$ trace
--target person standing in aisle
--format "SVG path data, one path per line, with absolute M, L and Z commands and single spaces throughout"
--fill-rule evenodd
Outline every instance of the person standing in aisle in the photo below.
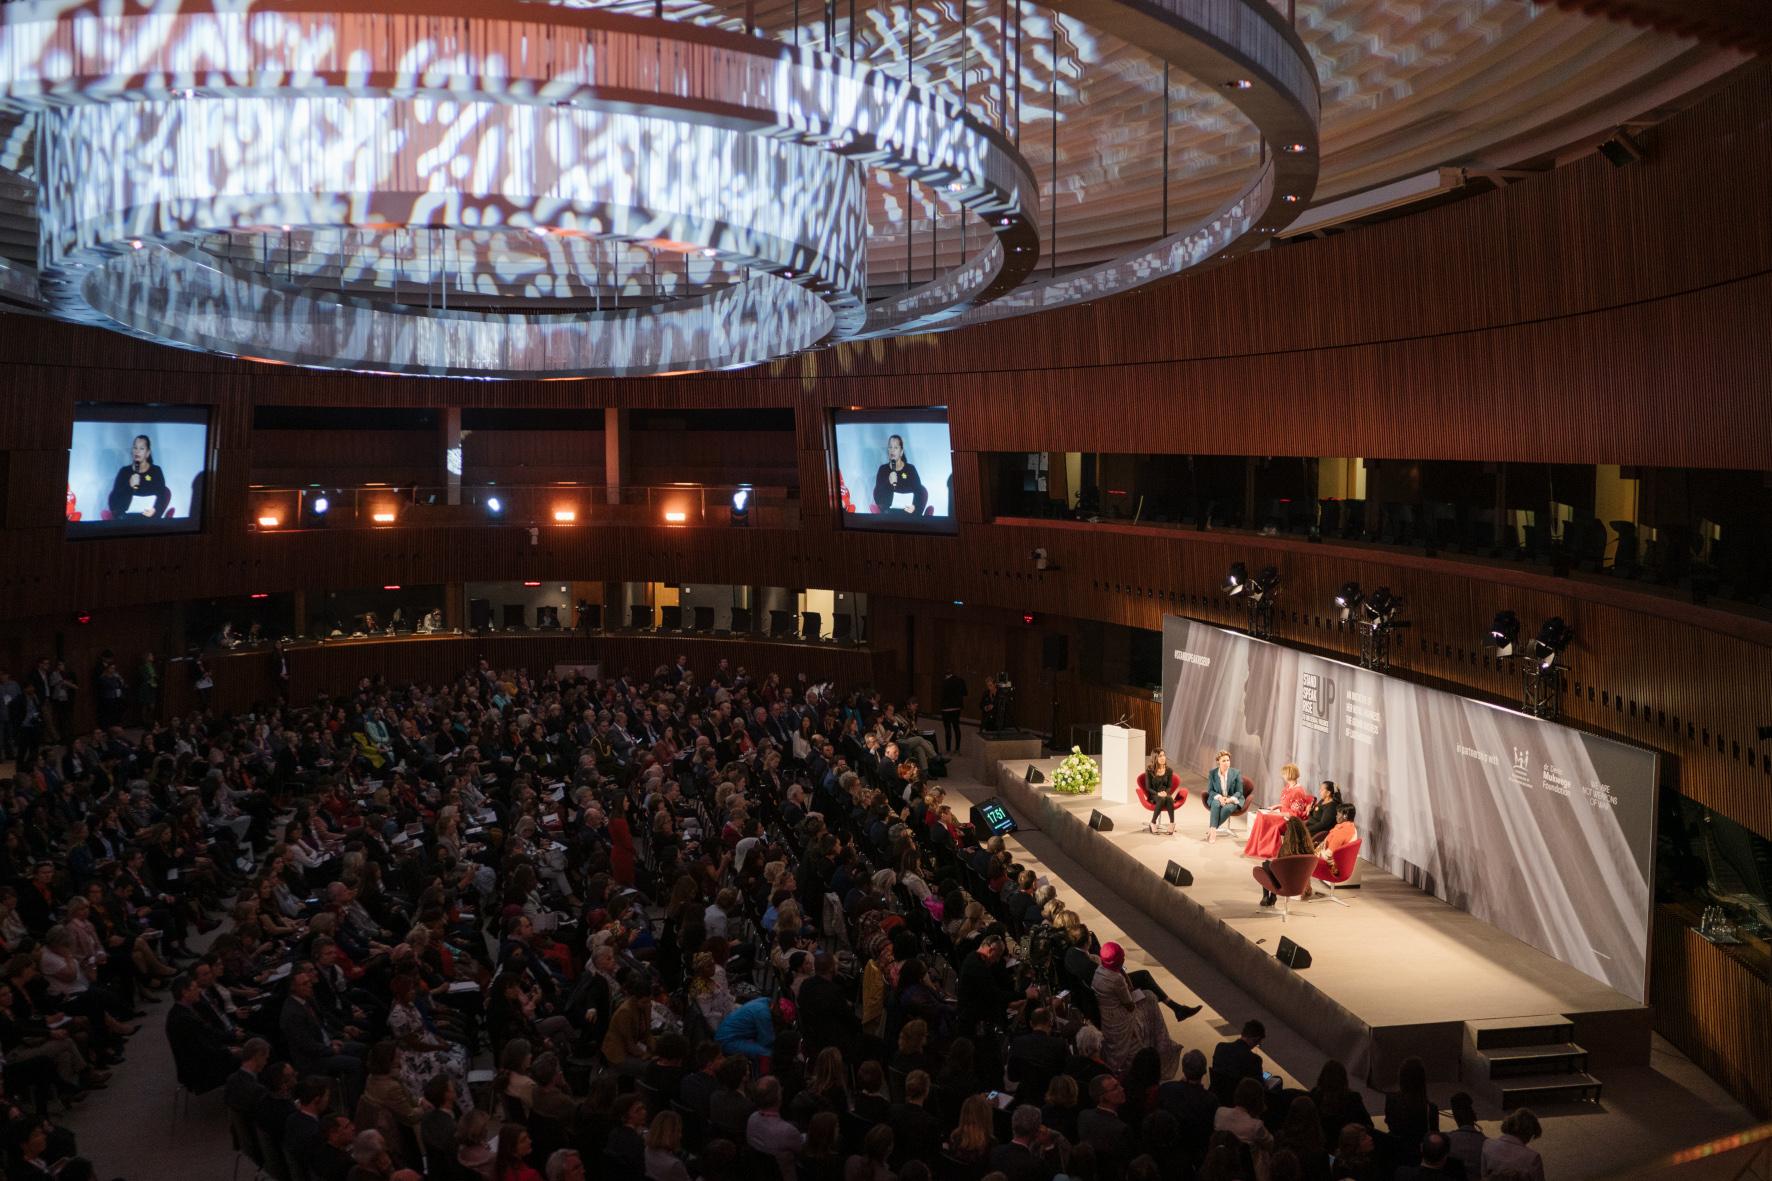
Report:
M 955 671 L 950 670 L 943 679 L 940 691 L 940 711 L 944 728 L 944 739 L 948 756 L 957 753 L 961 742 L 960 717 L 968 692 L 966 681 Z

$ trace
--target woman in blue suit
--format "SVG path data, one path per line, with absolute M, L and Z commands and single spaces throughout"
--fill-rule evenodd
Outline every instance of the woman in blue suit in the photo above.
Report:
M 1243 810 L 1246 799 L 1246 789 L 1240 771 L 1231 766 L 1231 757 L 1229 751 L 1219 750 L 1216 759 L 1216 766 L 1208 773 L 1208 784 L 1205 801 L 1209 809 L 1210 824 L 1207 838 L 1209 842 L 1215 841 L 1226 819 Z

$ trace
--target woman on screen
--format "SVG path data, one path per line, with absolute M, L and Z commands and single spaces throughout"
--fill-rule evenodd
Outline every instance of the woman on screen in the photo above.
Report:
M 108 507 L 113 519 L 133 514 L 151 518 L 163 518 L 170 503 L 171 493 L 162 470 L 153 460 L 152 445 L 149 435 L 135 435 L 132 442 L 130 462 L 119 470 L 108 498 Z M 143 503 L 144 498 L 151 498 L 152 504 Z
M 905 448 L 902 436 L 893 433 L 887 440 L 888 459 L 877 471 L 873 494 L 874 505 L 879 512 L 903 511 L 915 516 L 922 516 L 928 502 L 928 494 L 914 465 L 905 458 Z M 904 495 L 912 496 L 912 507 L 898 509 L 896 498 Z

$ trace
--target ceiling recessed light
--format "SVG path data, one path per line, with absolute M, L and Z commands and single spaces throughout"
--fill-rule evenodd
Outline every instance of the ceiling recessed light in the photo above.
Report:
M 1252 88 L 1254 84 L 1250 79 L 1234 79 L 1225 84 L 1228 88 L 1240 90 L 1246 90 Z
M 1284 150 L 1290 153 L 1303 153 L 1306 149 L 1306 145 L 1299 143 L 1294 143 L 1286 146 Z
M 1297 203 L 1299 199 L 1297 195 L 1293 194 L 1287 194 L 1283 197 L 1285 202 L 1291 204 Z

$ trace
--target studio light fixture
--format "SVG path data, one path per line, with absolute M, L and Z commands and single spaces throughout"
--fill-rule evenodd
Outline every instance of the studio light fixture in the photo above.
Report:
M 327 496 L 320 495 L 313 498 L 310 502 L 311 510 L 315 515 L 322 516 L 326 514 L 329 510 L 330 505 Z
M 114 9 L 26 0 L 0 24 L 0 104 L 30 122 L 36 149 L 37 287 L 47 313 L 180 348 L 319 368 L 477 378 L 621 376 L 743 367 L 835 343 L 925 332 L 1081 304 L 1265 244 L 1263 230 L 1291 222 L 1316 190 L 1321 100 L 1313 57 L 1267 0 L 1218 0 L 1207 17 L 1187 5 L 1116 11 L 1108 28 L 1093 28 L 1087 6 L 1060 7 L 1072 48 L 1059 69 L 1080 115 L 1095 67 L 1083 47 L 1109 35 L 1134 47 L 1132 70 L 1231 79 L 1218 94 L 1235 147 L 1287 143 L 1289 151 L 1256 154 L 1186 225 L 1124 224 L 1125 197 L 1109 182 L 1076 183 L 1078 164 L 1050 182 L 1076 196 L 1075 231 L 1110 226 L 1101 260 L 1048 272 L 1040 176 L 978 94 L 1009 93 L 1008 41 L 975 24 L 977 85 L 954 86 L 939 70 L 897 70 L 906 43 L 890 38 L 860 59 L 800 41 L 798 23 L 736 34 L 698 16 L 485 0 L 440 22 L 395 5 L 274 7 L 195 0 Z M 869 202 L 876 177 L 925 187 L 960 247 L 923 277 L 877 263 L 915 228 L 915 202 Z M 1053 121 L 1064 136 L 1092 134 L 1070 118 Z
M 749 486 L 742 486 L 735 489 L 731 497 L 729 514 L 730 524 L 736 527 L 748 526 L 750 522 L 750 509 L 753 491 Z
M 376 511 L 371 514 L 372 521 L 378 524 L 390 524 L 395 522 L 397 518 L 397 514 L 391 511 L 384 511 Z
M 1358 609 L 1363 600 L 1362 592 L 1358 581 L 1349 581 L 1344 583 L 1334 596 L 1333 602 L 1340 612 L 1340 617 L 1343 622 L 1348 621 L 1354 611 Z
M 258 516 L 257 523 L 261 528 L 270 529 L 274 529 L 280 527 L 281 521 L 278 516 L 266 514 Z
M 1249 579 L 1246 564 L 1241 562 L 1232 564 L 1225 578 L 1222 590 L 1229 596 L 1234 597 L 1244 594 L 1248 588 Z
M 687 522 L 687 513 L 682 510 L 666 510 L 663 515 L 666 522 L 672 524 L 681 524 Z
M 551 515 L 556 523 L 566 524 L 575 523 L 577 518 L 576 510 L 571 508 L 556 508 Z
M 1487 644 L 1495 648 L 1498 657 L 1513 656 L 1519 638 L 1521 625 L 1516 613 L 1510 610 L 1500 610 L 1494 617 L 1486 638 Z
M 1574 631 L 1561 616 L 1553 616 L 1543 621 L 1533 646 L 1533 658 L 1540 671 L 1548 672 L 1559 664 L 1574 638 Z
M 1249 583 L 1249 596 L 1252 602 L 1264 602 L 1270 599 L 1278 589 L 1281 581 L 1281 576 L 1276 566 L 1269 565 L 1262 568 Z
M 1388 628 L 1396 626 L 1404 601 L 1402 597 L 1394 595 L 1388 586 L 1380 586 L 1364 598 L 1363 605 L 1365 619 L 1375 627 Z
M 489 514 L 496 516 L 502 514 L 503 508 L 504 507 L 500 498 L 496 496 L 489 496 L 485 502 L 485 506 Z

